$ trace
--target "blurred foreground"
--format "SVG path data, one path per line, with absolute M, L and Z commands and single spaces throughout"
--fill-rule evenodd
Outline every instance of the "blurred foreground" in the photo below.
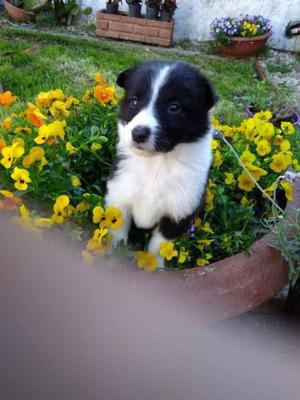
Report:
M 0 252 L 1 256 L 0 277 L 0 316 L 1 320 L 0 339 L 0 399 L 5 400 L 79 400 L 120 399 L 124 400 L 182 399 L 221 400 L 244 399 L 297 399 L 297 385 L 300 369 L 299 346 L 283 354 L 262 340 L 260 330 L 250 330 L 251 334 L 243 334 L 242 324 L 235 321 L 208 325 L 205 310 L 198 311 L 193 305 L 182 302 L 170 293 L 164 296 L 148 288 L 132 284 L 130 271 L 120 273 L 117 265 L 84 266 L 78 260 L 78 255 L 59 241 L 49 241 L 31 237 L 5 221 L 0 221 Z M 289 342 L 289 332 L 281 332 L 283 342 Z M 148 275 L 140 271 L 141 277 L 146 280 Z

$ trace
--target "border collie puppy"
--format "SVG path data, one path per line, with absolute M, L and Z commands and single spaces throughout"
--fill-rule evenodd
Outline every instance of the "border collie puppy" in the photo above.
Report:
M 191 65 L 179 62 L 150 61 L 122 72 L 117 79 L 117 84 L 125 90 L 125 96 L 121 102 L 118 123 L 119 139 L 117 147 L 117 161 L 114 173 L 107 183 L 106 205 L 114 205 L 122 211 L 123 225 L 114 235 L 114 244 L 123 239 L 126 244 L 132 219 L 138 228 L 153 229 L 152 237 L 149 243 L 148 250 L 156 255 L 162 265 L 162 260 L 159 256 L 159 246 L 161 242 L 175 239 L 187 231 L 195 214 L 199 211 L 205 192 L 211 161 L 211 137 L 209 111 L 216 101 L 215 93 L 208 81 Z

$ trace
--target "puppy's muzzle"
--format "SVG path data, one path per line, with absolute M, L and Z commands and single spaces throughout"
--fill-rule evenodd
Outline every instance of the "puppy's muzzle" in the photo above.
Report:
M 132 138 L 133 142 L 138 143 L 136 144 L 144 143 L 147 141 L 150 136 L 150 130 L 147 126 L 143 126 L 139 125 L 141 126 L 136 126 L 132 131 Z

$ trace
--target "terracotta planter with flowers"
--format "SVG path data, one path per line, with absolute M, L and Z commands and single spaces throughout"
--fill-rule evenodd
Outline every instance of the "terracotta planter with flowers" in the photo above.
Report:
M 228 57 L 243 58 L 255 55 L 262 50 L 272 33 L 271 30 L 271 25 L 269 20 L 260 15 L 256 16 L 245 15 L 237 18 L 232 17 L 216 18 L 211 24 L 211 31 L 220 52 L 224 56 Z
M 17 22 L 22 23 L 30 23 L 34 21 L 35 19 L 35 13 L 16 7 L 7 1 L 4 0 L 4 6 L 10 18 L 11 18 Z
M 267 41 L 272 34 L 273 33 L 269 32 L 263 35 L 250 37 L 232 37 L 231 40 L 232 43 L 228 46 L 220 44 L 219 46 L 219 50 L 222 55 L 226 57 L 241 58 L 249 57 L 255 55 L 261 51 L 265 45 Z
M 288 283 L 288 267 L 286 262 L 275 248 L 269 246 L 272 236 L 266 235 L 251 246 L 250 254 L 240 253 L 211 264 L 206 267 L 174 271 L 161 271 L 150 274 L 136 273 L 133 282 L 140 286 L 152 287 L 154 292 L 169 294 L 171 299 L 175 294 L 176 299 L 181 299 L 183 303 L 196 308 L 205 315 L 208 321 L 213 321 L 226 319 L 248 311 L 265 302 Z M 300 207 L 300 181 L 296 181 L 294 188 L 294 201 L 288 204 L 287 209 Z

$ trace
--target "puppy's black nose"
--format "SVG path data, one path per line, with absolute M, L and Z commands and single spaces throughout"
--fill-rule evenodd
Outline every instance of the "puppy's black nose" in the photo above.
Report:
M 146 141 L 150 135 L 150 130 L 148 127 L 144 126 L 136 126 L 132 131 L 132 138 L 134 142 L 138 143 L 142 143 Z

